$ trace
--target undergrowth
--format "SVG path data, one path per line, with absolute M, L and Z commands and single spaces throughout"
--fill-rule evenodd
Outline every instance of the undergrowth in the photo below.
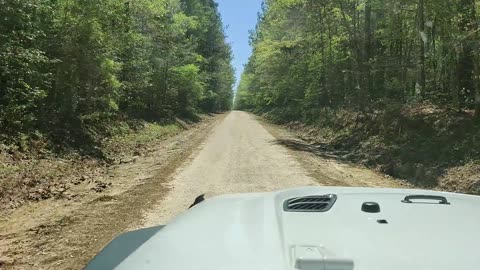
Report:
M 156 143 L 189 127 L 185 122 L 178 119 L 165 123 L 138 121 L 133 124 L 116 125 L 115 130 L 110 130 L 111 137 L 99 138 L 93 146 L 96 150 L 95 155 L 90 151 L 56 144 L 43 138 L 26 142 L 22 145 L 15 144 L 11 145 L 0 145 L 0 197 L 1 209 L 13 209 L 28 201 L 37 201 L 52 198 L 69 198 L 69 187 L 90 181 L 105 174 L 110 165 L 129 161 L 132 157 L 147 154 L 155 147 Z
M 404 106 L 369 112 L 360 112 L 347 109 L 325 110 L 314 121 L 292 121 L 286 124 L 308 142 L 328 151 L 343 160 L 357 163 L 395 177 L 405 179 L 419 187 L 430 188 L 443 187 L 448 190 L 480 194 L 480 170 L 471 169 L 480 167 L 471 164 L 480 164 L 480 124 L 476 121 L 471 113 L 441 109 L 431 106 L 417 106 L 411 107 Z M 265 113 L 267 119 L 279 123 L 278 113 Z M 463 171 L 462 166 L 469 166 L 468 174 L 453 174 L 451 170 Z

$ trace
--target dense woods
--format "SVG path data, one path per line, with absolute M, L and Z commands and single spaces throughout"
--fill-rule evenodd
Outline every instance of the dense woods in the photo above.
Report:
M 22 145 L 29 141 L 46 138 L 74 146 L 107 136 L 120 126 L 132 119 L 157 120 L 167 120 L 177 116 L 191 118 L 195 113 L 225 111 L 231 107 L 232 85 L 234 81 L 230 47 L 226 40 L 216 3 L 212 0 L 94 0 L 6 0 L 0 3 L 0 143 Z
M 323 114 L 339 108 L 346 108 L 365 113 L 401 105 L 429 104 L 458 111 L 477 109 L 476 115 L 480 117 L 479 60 L 480 55 L 479 1 L 472 0 L 287 0 L 266 0 L 256 29 L 251 33 L 251 42 L 254 50 L 241 81 L 238 93 L 237 108 L 273 111 L 283 120 L 301 119 L 313 122 Z
M 466 190 L 478 194 L 480 190 L 472 175 L 465 189 L 456 180 L 468 178 L 467 168 L 480 168 L 480 136 L 480 1 L 476 0 L 265 0 L 255 31 L 250 32 L 253 51 L 240 82 L 236 98 L 236 108 L 260 113 L 303 132 L 302 136 L 318 148 L 295 145 L 295 149 L 328 149 L 334 156 L 374 168 L 393 176 L 412 180 L 416 184 L 431 187 L 440 185 L 449 186 L 450 190 Z M 439 178 L 456 171 L 451 182 Z

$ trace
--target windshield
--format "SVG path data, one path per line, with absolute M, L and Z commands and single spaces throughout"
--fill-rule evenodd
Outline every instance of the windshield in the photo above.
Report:
M 306 186 L 325 186 L 412 189 L 416 192 L 396 191 L 413 200 L 393 207 L 423 207 L 420 199 L 455 208 L 455 196 L 441 191 L 480 195 L 480 0 L 0 0 L 0 216 L 0 269 L 81 269 L 112 240 L 121 233 L 149 227 L 167 226 L 182 213 L 194 215 L 199 207 L 218 195 L 272 192 Z M 239 214 L 226 221 L 215 215 L 209 216 L 224 225 L 251 222 Z M 147 241 L 159 231 L 154 229 L 138 233 Z M 418 224 L 435 224 L 427 215 L 419 214 Z M 444 258 L 429 258 L 423 268 L 439 269 L 432 263 Z M 191 239 L 191 250 L 203 249 L 198 241 Z M 142 245 L 141 241 L 130 247 L 131 254 Z M 254 210 L 269 213 L 267 209 L 251 206 Z M 460 220 L 456 232 L 467 226 Z M 398 240 L 408 244 L 410 234 Z M 449 215 L 438 215 L 438 223 Z M 177 261 L 187 264 L 192 262 L 185 258 Z

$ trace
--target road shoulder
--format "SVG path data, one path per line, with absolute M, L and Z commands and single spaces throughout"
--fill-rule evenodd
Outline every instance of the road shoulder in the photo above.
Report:
M 307 142 L 301 139 L 283 126 L 270 123 L 257 115 L 257 119 L 266 130 L 272 134 L 276 139 L 276 143 L 287 148 L 289 152 L 302 166 L 309 174 L 309 176 L 315 179 L 319 184 L 329 186 L 376 187 L 399 188 L 411 188 L 412 186 L 403 180 L 397 179 L 381 173 L 339 159 L 336 155 Z
M 113 187 L 101 193 L 80 197 L 72 200 L 60 199 L 51 199 L 22 206 L 0 220 L 0 268 L 11 269 L 80 269 L 104 246 L 114 237 L 128 229 L 141 220 L 142 211 L 145 211 L 169 191 L 168 184 L 171 174 L 179 167 L 183 165 L 207 137 L 214 126 L 223 120 L 225 114 L 215 116 L 161 142 L 152 152 L 147 155 L 139 157 L 126 164 L 121 164 L 108 171 L 110 182 L 114 183 Z

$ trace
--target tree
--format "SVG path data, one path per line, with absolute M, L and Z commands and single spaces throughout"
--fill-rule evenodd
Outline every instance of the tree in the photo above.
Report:
M 103 0 L 93 1 L 56 0 L 9 0 L 0 2 L 0 14 L 2 21 L 0 28 L 0 134 L 2 140 L 12 144 L 18 137 L 42 134 L 72 146 L 95 142 L 108 135 L 110 130 L 125 119 L 138 118 L 149 120 L 167 120 L 177 116 L 190 117 L 199 112 L 212 112 L 229 110 L 232 100 L 233 70 L 231 63 L 231 49 L 227 43 L 217 6 L 213 0 L 139 0 L 133 1 Z
M 44 29 L 50 22 L 42 20 L 35 16 L 45 16 L 49 9 L 48 2 L 30 0 L 26 1 L 20 0 L 3 1 L 0 10 L 2 21 L 0 25 L 0 119 L 1 139 L 9 142 L 35 128 L 39 107 L 53 81 L 48 69 L 52 61 L 41 48 L 45 40 L 45 33 Z
M 242 77 L 247 82 L 239 84 L 237 106 L 256 111 L 269 111 L 285 121 L 300 119 L 307 122 L 312 122 L 329 113 L 335 114 L 340 108 L 365 113 L 387 110 L 391 107 L 418 105 L 419 101 L 443 108 L 457 107 L 461 110 L 476 108 L 480 112 L 479 75 L 479 31 L 476 14 L 477 0 L 407 0 L 401 1 L 359 0 L 267 0 L 252 38 L 253 54 Z

